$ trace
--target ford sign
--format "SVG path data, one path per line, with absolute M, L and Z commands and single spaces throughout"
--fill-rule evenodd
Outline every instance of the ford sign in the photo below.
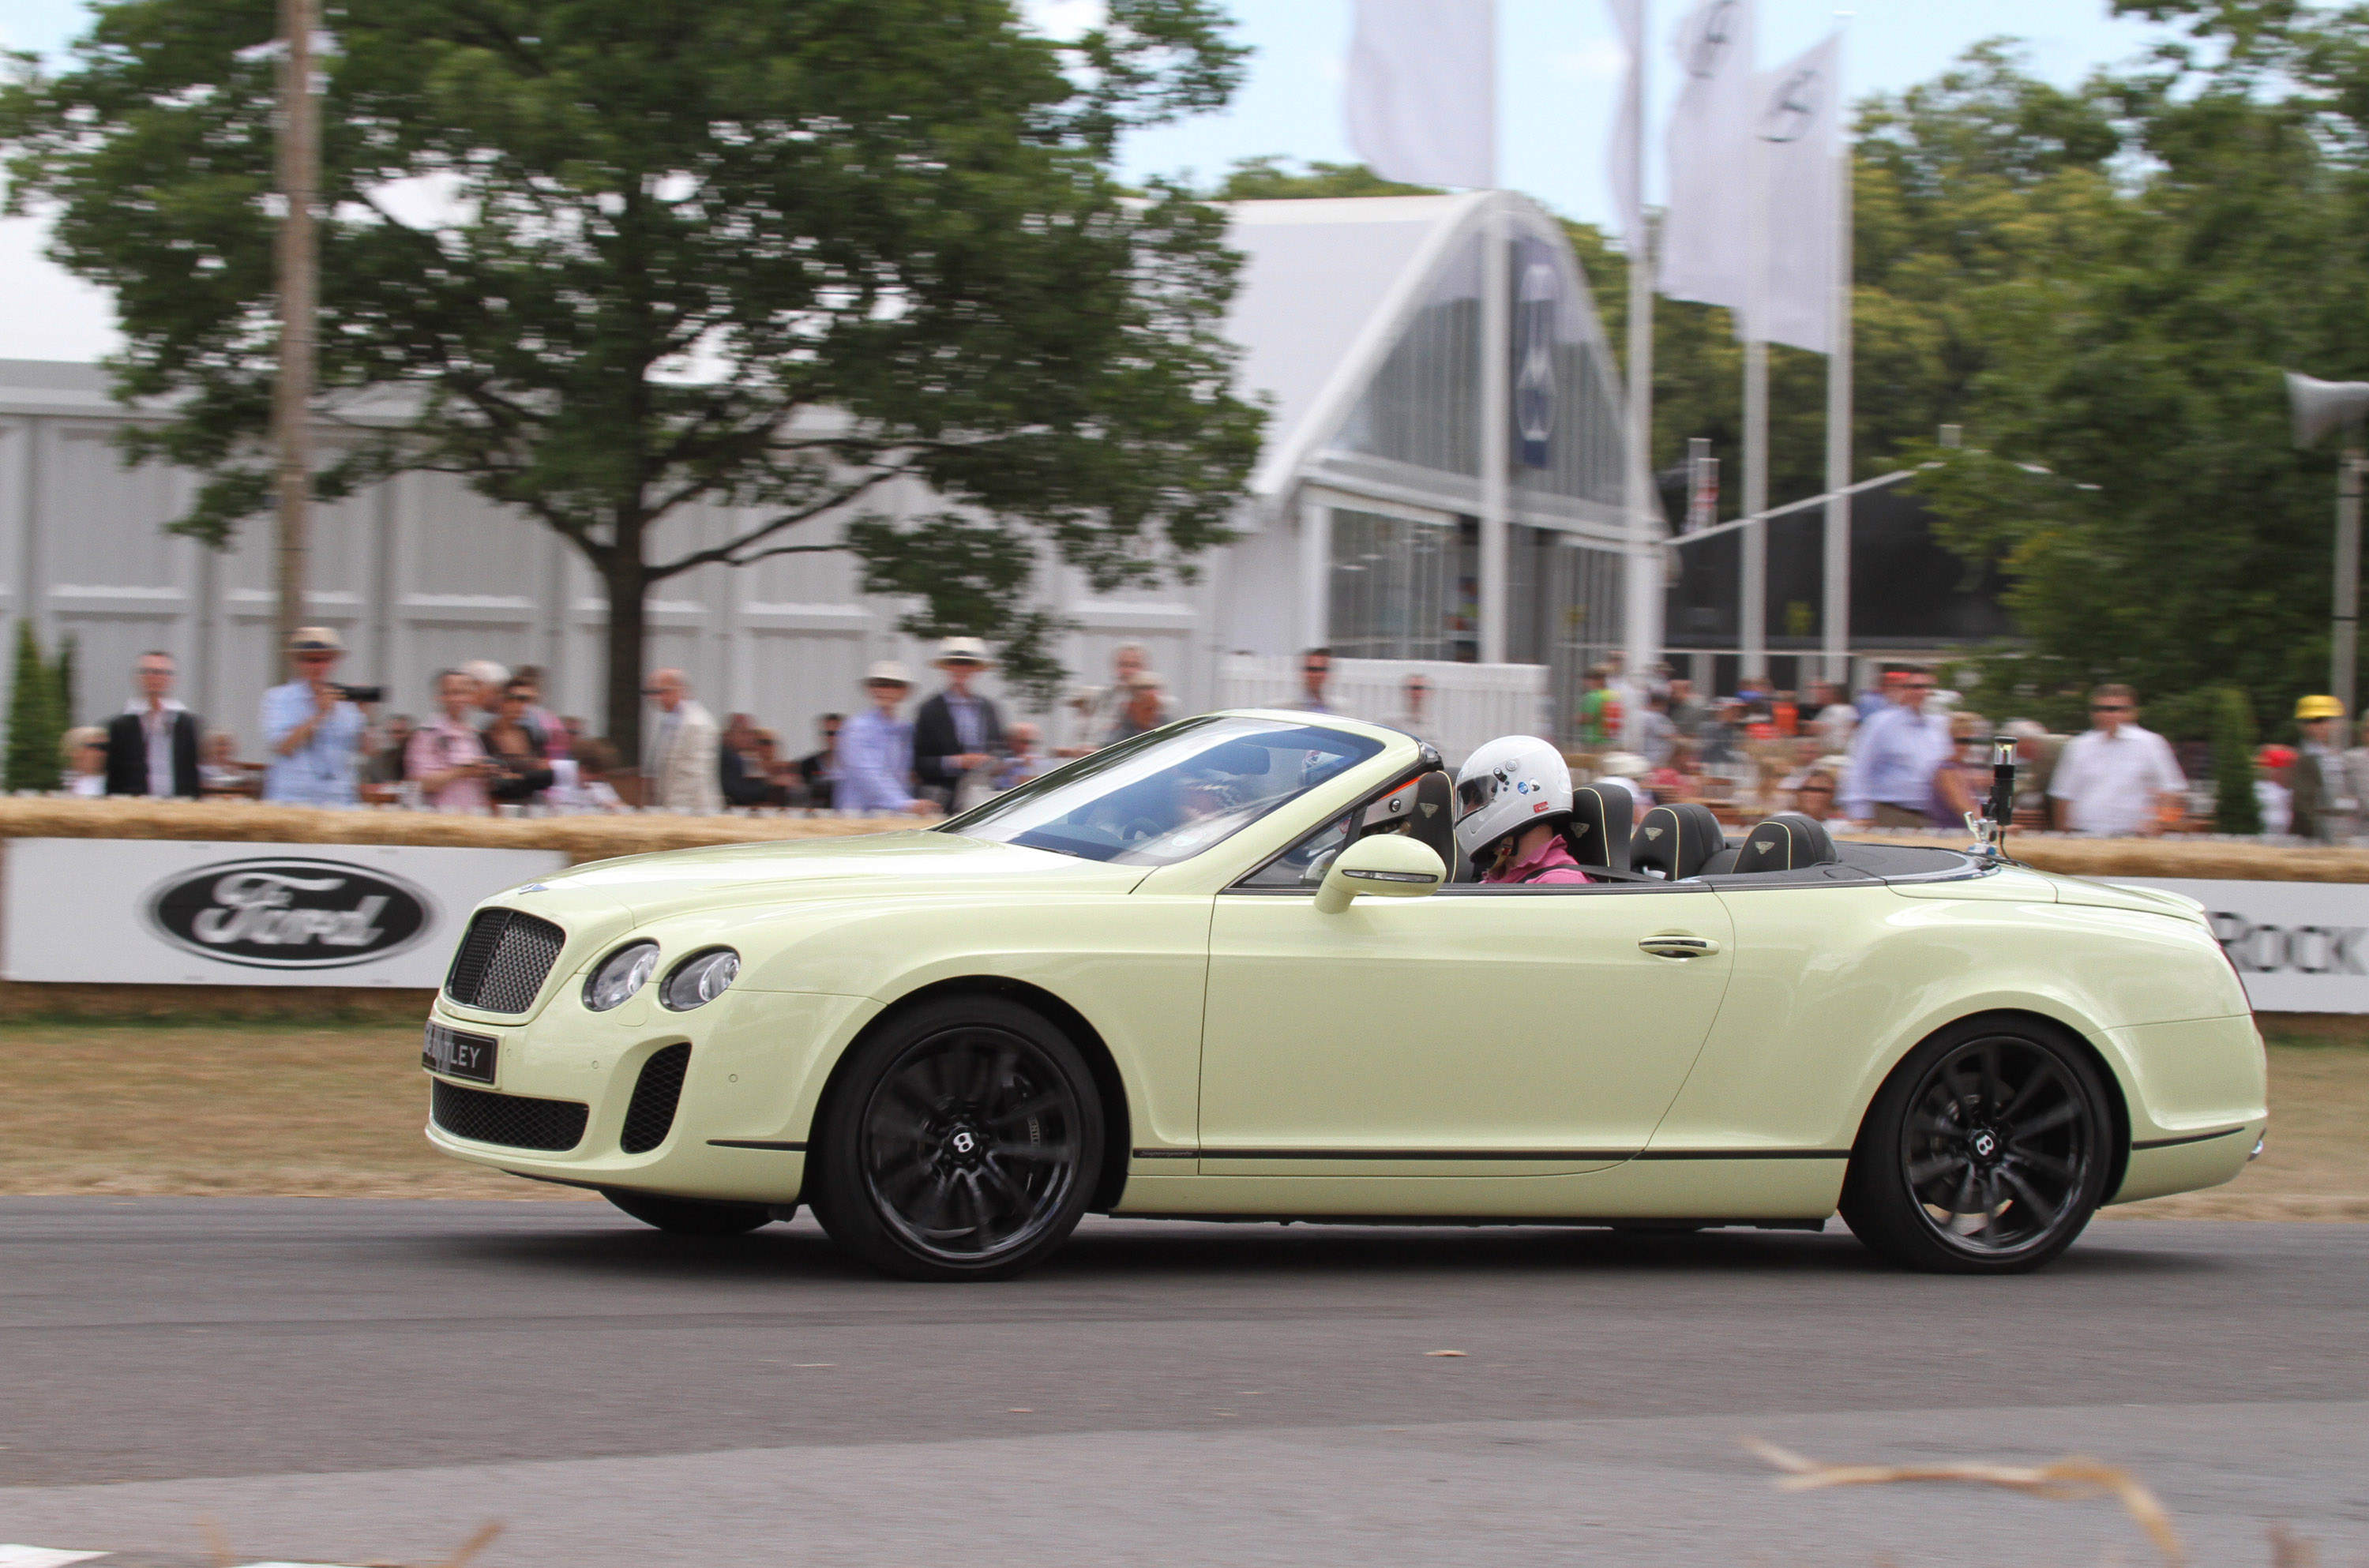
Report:
M 388 874 L 327 859 L 270 857 L 209 864 L 159 885 L 147 895 L 144 907 L 151 926 L 180 948 L 234 965 L 275 969 L 326 969 L 364 963 L 401 951 L 419 940 L 433 924 L 433 903 L 424 891 Z

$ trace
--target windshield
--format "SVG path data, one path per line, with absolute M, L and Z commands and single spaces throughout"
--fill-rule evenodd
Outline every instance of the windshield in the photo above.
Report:
M 1382 750 L 1384 742 L 1336 730 L 1266 718 L 1217 715 L 1187 719 L 1105 749 L 956 818 L 940 830 L 1120 864 L 1165 865 L 1196 855 L 1298 796 Z

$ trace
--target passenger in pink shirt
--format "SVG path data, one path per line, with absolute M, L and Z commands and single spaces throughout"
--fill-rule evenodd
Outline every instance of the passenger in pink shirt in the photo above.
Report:
M 486 783 L 497 768 L 486 757 L 477 732 L 472 726 L 478 696 L 478 682 L 464 671 L 447 669 L 437 677 L 437 697 L 441 712 L 434 721 L 418 727 L 406 748 L 405 777 L 419 785 L 422 804 L 436 810 L 485 814 L 491 806 Z
M 1472 752 L 1459 775 L 1456 833 L 1459 844 L 1486 884 L 1558 885 L 1585 884 L 1593 881 L 1578 865 L 1562 836 L 1573 811 L 1573 790 L 1568 767 L 1556 749 L 1537 737 L 1516 735 L 1490 742 Z
M 1577 864 L 1561 833 L 1561 823 L 1551 826 L 1539 825 L 1511 838 L 1496 864 L 1484 873 L 1480 880 L 1489 884 L 1516 883 L 1536 885 L 1585 884 L 1594 881 Z

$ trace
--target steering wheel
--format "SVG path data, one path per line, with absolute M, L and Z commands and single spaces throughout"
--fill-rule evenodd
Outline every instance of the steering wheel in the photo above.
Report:
M 1121 842 L 1132 843 L 1140 840 L 1158 836 L 1162 830 L 1157 822 L 1147 817 L 1137 817 L 1127 823 L 1120 830 Z

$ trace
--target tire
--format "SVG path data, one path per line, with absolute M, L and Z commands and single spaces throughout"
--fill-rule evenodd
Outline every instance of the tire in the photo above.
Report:
M 714 1237 L 743 1234 L 771 1222 L 775 1216 L 765 1205 L 681 1198 L 618 1189 L 603 1189 L 602 1196 L 620 1210 L 647 1224 L 672 1234 Z
M 962 997 L 921 1006 L 860 1043 L 818 1116 L 808 1167 L 811 1207 L 827 1232 L 847 1252 L 886 1272 L 921 1281 L 988 1280 L 1009 1277 L 1045 1259 L 1067 1239 L 1086 1209 L 1103 1159 L 1104 1116 L 1091 1071 L 1074 1045 L 1038 1013 L 998 997 Z
M 2084 1052 L 2037 1026 L 1971 1021 L 1941 1031 L 1913 1050 L 1888 1078 L 1869 1109 L 1848 1165 L 1840 1209 L 1854 1233 L 1877 1253 L 1903 1267 L 1936 1273 L 2008 1274 L 2038 1268 L 2071 1245 L 2104 1198 L 2114 1122 L 2098 1070 Z

